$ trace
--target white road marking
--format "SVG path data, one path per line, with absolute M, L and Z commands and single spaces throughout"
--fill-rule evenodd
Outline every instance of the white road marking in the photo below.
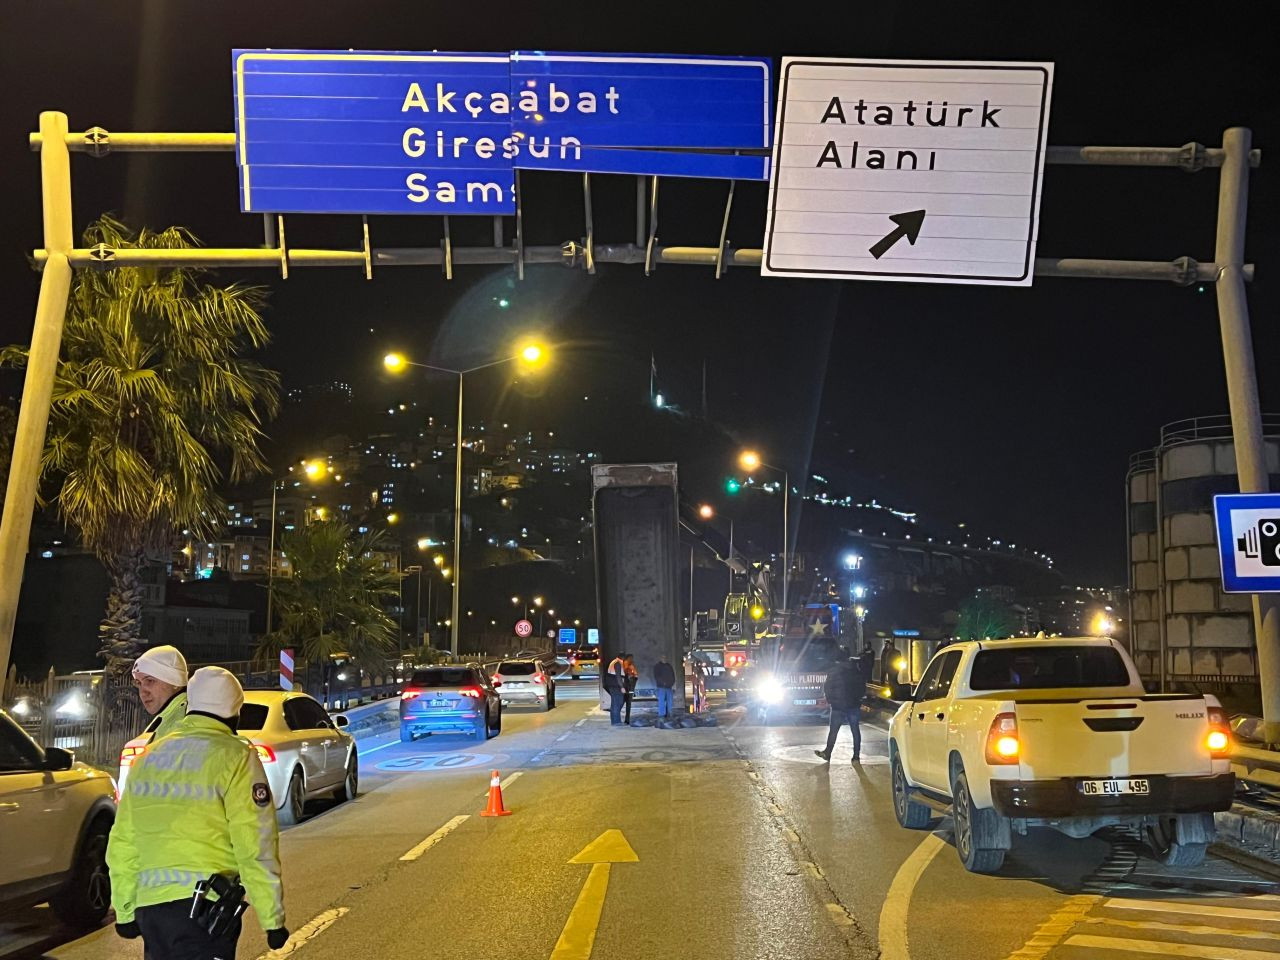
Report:
M 471 817 L 467 815 L 460 815 L 450 820 L 421 842 L 399 858 L 402 861 L 413 861 L 421 857 L 425 852 L 438 843 L 451 832 Z
M 911 896 L 915 887 L 926 868 L 937 854 L 949 846 L 937 833 L 930 833 L 899 867 L 886 896 L 880 915 L 878 927 L 881 960 L 909 960 L 907 919 Z
M 583 725 L 587 722 L 587 718 L 585 717 L 575 723 L 575 727 L 579 727 Z
M 351 910 L 344 906 L 325 911 L 291 934 L 285 944 L 277 950 L 270 950 L 259 956 L 258 960 L 275 960 L 290 956 Z
M 1062 938 L 1098 904 L 1100 897 L 1089 894 L 1080 894 L 1070 898 L 1037 927 L 1032 935 L 1023 946 L 1009 955 L 1008 960 L 1040 960 L 1058 945 Z
M 360 750 L 357 743 L 357 755 L 361 757 L 399 744 L 401 743 L 398 739 L 366 750 Z
M 1150 920 L 1129 920 L 1106 916 L 1089 916 L 1081 918 L 1081 923 L 1090 925 L 1186 934 L 1194 936 L 1218 936 L 1275 941 L 1275 931 L 1250 930 L 1243 928 L 1233 928 L 1195 924 L 1184 924 Z M 1196 905 L 1188 905 L 1188 912 L 1193 915 L 1196 910 Z
M 511 774 L 500 782 L 501 789 L 505 790 L 509 785 L 509 784 L 522 775 L 522 771 L 518 771 Z M 482 795 L 484 797 L 488 797 L 488 789 L 487 786 Z
M 1099 950 L 1120 950 L 1135 953 L 1153 954 L 1166 957 L 1198 958 L 1198 960 L 1278 960 L 1280 953 L 1239 948 L 1173 942 L 1104 937 L 1078 934 L 1065 939 L 1064 945 Z
M 1107 908 L 1183 914 L 1193 913 L 1198 916 L 1243 919 L 1253 921 L 1280 922 L 1280 912 L 1268 910 L 1198 904 L 1191 906 L 1183 902 L 1171 901 L 1136 900 L 1117 898 L 1112 898 L 1105 901 L 1103 905 Z

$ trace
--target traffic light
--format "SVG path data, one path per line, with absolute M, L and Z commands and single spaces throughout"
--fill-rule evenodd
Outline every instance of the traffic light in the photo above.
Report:
M 725 490 L 727 494 L 735 495 L 740 491 L 741 485 L 737 478 L 731 476 L 726 478 L 725 483 Z

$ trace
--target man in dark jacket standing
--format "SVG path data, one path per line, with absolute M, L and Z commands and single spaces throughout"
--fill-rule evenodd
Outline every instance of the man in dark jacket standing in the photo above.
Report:
M 627 664 L 631 659 L 630 654 L 622 653 L 610 662 L 602 679 L 602 684 L 610 699 L 610 715 L 611 725 L 622 725 L 622 709 L 624 705 L 626 696 Z
M 673 690 L 675 682 L 675 671 L 665 655 L 661 655 L 659 660 L 653 669 L 653 674 L 657 693 L 658 713 L 659 718 L 670 717 L 673 711 Z
M 853 738 L 853 749 L 852 764 L 859 764 L 861 740 L 860 727 L 860 709 L 865 692 L 865 688 L 858 662 L 850 656 L 834 664 L 828 673 L 824 686 L 824 693 L 830 707 L 829 730 L 825 750 L 818 750 L 814 753 L 825 762 L 829 762 L 841 725 L 848 722 Z

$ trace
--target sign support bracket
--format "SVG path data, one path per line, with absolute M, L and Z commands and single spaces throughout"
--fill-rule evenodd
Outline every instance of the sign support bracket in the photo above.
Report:
M 593 214 L 590 177 L 590 173 L 583 172 L 583 186 L 585 221 L 585 267 L 589 275 L 595 275 Z
M 446 280 L 453 280 L 453 250 L 451 236 L 449 215 L 443 218 L 443 237 L 441 241 L 442 251 L 442 268 Z
M 524 280 L 524 266 L 525 260 L 523 224 L 522 193 L 520 171 L 516 169 L 514 180 L 516 212 L 515 230 L 516 266 L 518 280 Z
M 362 215 L 362 236 L 365 279 L 372 280 L 372 260 L 368 219 L 367 215 Z
M 727 239 L 727 234 L 733 203 L 736 184 L 736 180 L 731 180 L 726 202 L 720 235 L 715 266 L 715 277 L 718 281 L 722 276 Z
M 284 215 L 277 215 L 276 220 L 279 244 L 278 248 L 281 279 L 288 279 L 289 273 L 288 249 L 286 239 Z
M 650 202 L 650 210 L 647 241 L 645 245 L 644 272 L 645 277 L 652 275 L 655 248 L 657 243 L 658 207 L 659 178 L 656 174 L 652 178 Z

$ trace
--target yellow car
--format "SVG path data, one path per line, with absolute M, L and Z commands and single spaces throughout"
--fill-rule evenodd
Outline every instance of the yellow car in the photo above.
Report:
M 600 656 L 597 650 L 582 650 L 570 656 L 570 677 L 595 676 L 600 676 Z

